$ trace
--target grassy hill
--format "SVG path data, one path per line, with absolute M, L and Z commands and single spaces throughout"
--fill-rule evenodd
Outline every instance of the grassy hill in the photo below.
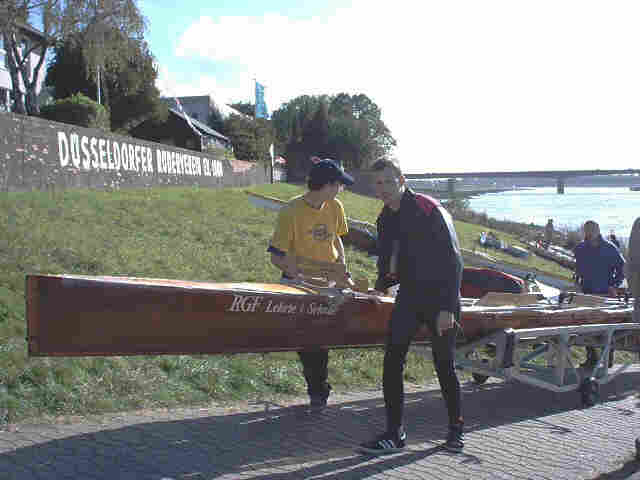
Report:
M 280 395 L 304 395 L 305 385 L 295 353 L 200 356 L 99 357 L 93 358 L 31 358 L 27 357 L 24 295 L 25 273 L 117 275 L 215 281 L 264 281 L 279 278 L 277 270 L 270 264 L 266 249 L 275 221 L 275 213 L 252 207 L 242 189 L 161 188 L 157 189 L 102 192 L 85 190 L 54 192 L 4 193 L 0 200 L 0 379 L 0 421 L 13 421 L 44 415 L 77 415 L 129 409 L 204 403 L 249 397 L 274 398 Z M 382 349 L 358 350 L 334 350 L 330 356 L 330 380 L 337 390 L 380 386 L 382 371 Z M 345 192 L 340 196 L 350 217 L 373 222 L 381 206 L 379 201 Z M 358 277 L 375 278 L 375 262 L 364 253 L 347 249 L 349 269 Z M 411 353 L 406 370 L 407 382 L 423 382 L 433 376 L 431 362 Z M 301 187 L 287 184 L 253 186 L 252 191 L 285 199 L 303 191 Z M 456 226 L 463 247 L 473 248 L 483 227 L 457 222 Z M 520 263 L 567 276 L 567 272 L 553 264 L 537 259 Z M 518 243 L 505 234 L 500 236 L 509 243 Z

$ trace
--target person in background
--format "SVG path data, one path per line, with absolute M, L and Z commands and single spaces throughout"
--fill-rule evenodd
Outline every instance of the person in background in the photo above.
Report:
M 546 247 L 552 244 L 554 230 L 553 219 L 549 219 L 547 224 L 545 227 L 545 235 L 544 239 L 546 244 Z
M 404 396 L 403 373 L 409 345 L 420 326 L 426 324 L 431 332 L 431 344 L 435 367 L 448 414 L 449 433 L 443 448 L 453 452 L 461 452 L 464 446 L 461 406 L 461 391 L 454 364 L 456 340 L 461 309 L 460 294 L 463 263 L 454 224 L 450 214 L 433 198 L 414 192 L 405 185 L 405 178 L 397 165 L 387 160 L 379 160 L 373 166 L 373 186 L 376 194 L 385 204 L 377 220 L 378 242 L 378 277 L 375 288 L 382 293 L 395 284 L 400 284 L 388 329 L 383 368 L 383 390 L 386 412 L 386 431 L 370 441 L 361 444 L 358 450 L 373 454 L 386 454 L 402 450 L 406 444 L 406 433 L 403 423 Z
M 613 230 L 612 230 L 609 235 L 608 240 L 613 244 L 619 249 L 620 247 L 620 243 L 615 234 Z
M 584 240 L 577 245 L 574 250 L 576 266 L 575 275 L 576 284 L 583 293 L 588 294 L 617 296 L 617 288 L 624 279 L 624 270 L 625 260 L 617 247 L 602 237 L 599 226 L 594 220 L 587 220 L 583 226 Z M 583 366 L 594 367 L 598 359 L 597 352 L 594 347 L 587 347 L 587 359 Z
M 634 222 L 629 236 L 627 253 L 628 259 L 625 265 L 625 275 L 634 301 L 633 322 L 639 322 L 640 320 L 640 241 L 640 216 Z M 640 460 L 640 437 L 635 439 L 636 460 Z
M 633 322 L 640 322 L 640 216 L 634 221 L 628 241 L 628 249 L 627 251 L 628 259 L 625 265 L 625 274 L 631 293 L 631 295 L 634 299 L 634 305 Z
M 312 166 L 308 178 L 308 191 L 304 194 L 291 199 L 285 207 L 280 210 L 275 229 L 268 250 L 271 254 L 271 262 L 282 271 L 282 276 L 285 281 L 290 282 L 302 279 L 296 264 L 296 257 L 302 257 L 317 261 L 346 263 L 344 247 L 340 237 L 348 232 L 347 222 L 343 206 L 336 197 L 345 185 L 351 185 L 355 182 L 352 177 L 344 172 L 333 160 L 326 159 L 315 162 Z M 323 348 L 298 352 L 307 386 L 311 407 L 320 408 L 326 406 L 331 387 L 328 381 L 328 350 Z M 352 283 L 347 271 L 344 282 Z

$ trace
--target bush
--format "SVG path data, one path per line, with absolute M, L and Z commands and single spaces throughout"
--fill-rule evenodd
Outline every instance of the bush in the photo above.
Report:
M 110 131 L 110 113 L 103 105 L 99 104 L 81 93 L 77 93 L 70 97 L 60 99 L 49 105 L 46 105 L 41 108 L 41 116 L 46 119 L 80 126 L 90 128 L 98 128 L 106 131 Z
M 233 152 L 229 149 L 216 145 L 207 145 L 203 150 L 203 151 L 212 155 L 217 159 L 221 159 L 234 160 L 235 158 Z

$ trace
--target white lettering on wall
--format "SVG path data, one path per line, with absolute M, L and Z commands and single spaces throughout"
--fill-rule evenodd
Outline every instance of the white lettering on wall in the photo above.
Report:
M 154 172 L 153 165 L 153 156 L 151 148 L 147 147 L 146 148 L 146 156 L 148 168 L 148 171 L 152 173 Z
M 89 142 L 89 138 L 85 136 L 83 136 L 81 142 L 81 146 L 83 154 L 82 163 L 82 165 L 85 170 L 89 170 L 90 168 L 90 153 L 88 147 Z
M 154 153 L 152 149 L 144 145 L 113 141 L 108 138 L 94 137 L 58 131 L 58 156 L 61 167 L 72 166 L 86 170 L 107 171 L 116 171 L 120 170 L 150 173 L 156 172 L 162 174 L 174 175 L 220 177 L 224 174 L 222 161 L 174 151 L 157 148 L 155 152 L 155 166 L 154 162 Z
M 92 154 L 91 165 L 95 170 L 99 170 L 99 159 L 97 149 L 97 139 L 93 136 L 90 141 L 90 149 Z
M 120 151 L 118 143 L 114 141 L 112 145 L 113 151 L 114 168 L 115 170 L 119 170 L 121 165 L 120 160 Z
M 106 140 L 102 138 L 98 140 L 99 160 L 99 165 L 100 169 L 105 170 L 109 169 L 106 160 Z
M 61 167 L 66 167 L 69 163 L 69 146 L 67 138 L 64 132 L 58 132 L 58 144 L 59 158 Z
M 70 134 L 70 142 L 71 160 L 73 164 L 76 168 L 80 168 L 80 140 L 78 134 Z
M 106 148 L 107 164 L 109 170 L 114 170 L 115 168 L 115 164 L 114 166 L 111 148 L 111 141 L 107 140 L 106 144 Z
M 128 170 L 129 168 L 129 160 L 127 144 L 123 143 L 121 147 L 121 157 L 122 161 L 123 169 Z

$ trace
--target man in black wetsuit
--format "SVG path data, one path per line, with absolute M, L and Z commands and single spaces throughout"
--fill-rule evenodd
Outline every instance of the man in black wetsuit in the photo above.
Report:
M 461 452 L 464 446 L 460 386 L 454 366 L 456 338 L 460 316 L 460 293 L 463 264 L 456 233 L 451 215 L 435 199 L 412 191 L 405 184 L 405 178 L 399 168 L 392 161 L 380 160 L 373 165 L 374 188 L 377 195 L 385 204 L 377 220 L 378 238 L 378 276 L 376 290 L 383 292 L 398 282 L 400 286 L 390 322 L 384 360 L 383 387 L 387 418 L 387 430 L 371 441 L 362 444 L 358 450 L 374 454 L 386 454 L 402 450 L 406 443 L 406 433 L 403 424 L 404 391 L 403 386 L 403 372 L 409 345 L 420 326 L 425 323 L 432 332 L 432 350 L 436 371 L 448 412 L 449 433 L 443 448 L 453 452 Z

